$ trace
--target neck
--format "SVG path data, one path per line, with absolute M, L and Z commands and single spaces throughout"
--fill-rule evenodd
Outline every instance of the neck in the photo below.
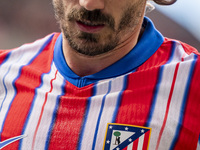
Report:
M 132 49 L 137 43 L 139 37 L 139 33 L 141 32 L 133 32 L 132 34 L 125 38 L 124 38 L 123 42 L 114 49 L 106 53 L 100 55 L 94 56 L 87 56 L 79 53 L 73 50 L 69 45 L 67 39 L 66 40 L 64 36 L 63 39 L 63 50 L 64 56 L 68 65 L 71 69 L 73 72 L 82 77 L 85 76 L 89 75 L 94 74 L 113 64 L 114 63 L 119 60 L 131 51 Z

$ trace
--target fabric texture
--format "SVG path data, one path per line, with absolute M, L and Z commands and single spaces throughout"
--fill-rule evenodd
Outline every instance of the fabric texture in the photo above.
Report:
M 62 51 L 62 39 L 60 33 L 54 33 L 36 41 L 11 50 L 0 50 L 0 57 L 0 149 L 5 150 L 96 150 L 102 150 L 105 143 L 105 135 L 108 123 L 138 126 L 151 128 L 150 140 L 148 146 L 149 150 L 166 150 L 170 149 L 181 150 L 194 150 L 199 149 L 200 121 L 200 83 L 199 79 L 200 71 L 200 62 L 199 55 L 196 49 L 182 42 L 163 37 L 155 28 L 150 20 L 145 17 L 143 25 L 145 29 L 143 36 L 130 53 L 114 64 L 95 74 L 84 77 L 80 77 L 71 70 L 66 63 Z M 9 143 L 2 148 L 5 140 L 20 136 L 15 142 Z

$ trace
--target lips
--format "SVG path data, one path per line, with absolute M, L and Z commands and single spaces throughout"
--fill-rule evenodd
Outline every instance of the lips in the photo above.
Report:
M 91 33 L 95 33 L 99 31 L 105 27 L 105 25 L 103 24 L 98 24 L 87 22 L 76 21 L 77 26 L 78 26 L 81 31 Z

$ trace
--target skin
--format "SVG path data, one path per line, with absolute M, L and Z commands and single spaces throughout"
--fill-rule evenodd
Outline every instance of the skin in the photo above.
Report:
M 69 67 L 78 75 L 82 77 L 96 73 L 109 66 L 117 61 L 129 53 L 136 44 L 143 30 L 141 28 L 145 10 L 146 0 L 80 0 L 53 0 L 53 3 L 56 17 L 60 25 L 63 36 L 63 50 L 64 56 Z M 85 30 L 79 27 L 79 22 L 83 27 L 83 25 L 90 29 L 85 31 Z M 99 27 L 96 31 L 90 30 L 94 25 Z

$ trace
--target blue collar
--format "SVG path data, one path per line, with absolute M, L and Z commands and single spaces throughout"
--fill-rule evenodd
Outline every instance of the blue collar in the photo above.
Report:
M 118 61 L 110 66 L 94 74 L 82 77 L 79 76 L 74 73 L 69 67 L 66 62 L 63 54 L 62 45 L 62 35 L 59 36 L 56 42 L 54 50 L 54 61 L 57 68 L 64 78 L 74 85 L 78 87 L 82 87 L 98 81 L 104 79 L 106 79 L 116 77 L 127 73 L 132 72 L 145 62 L 147 59 L 153 55 L 163 42 L 164 40 L 163 36 L 156 30 L 152 22 L 149 18 L 145 17 L 143 22 L 143 26 L 145 30 L 141 38 L 138 42 L 137 44 L 128 54 Z

